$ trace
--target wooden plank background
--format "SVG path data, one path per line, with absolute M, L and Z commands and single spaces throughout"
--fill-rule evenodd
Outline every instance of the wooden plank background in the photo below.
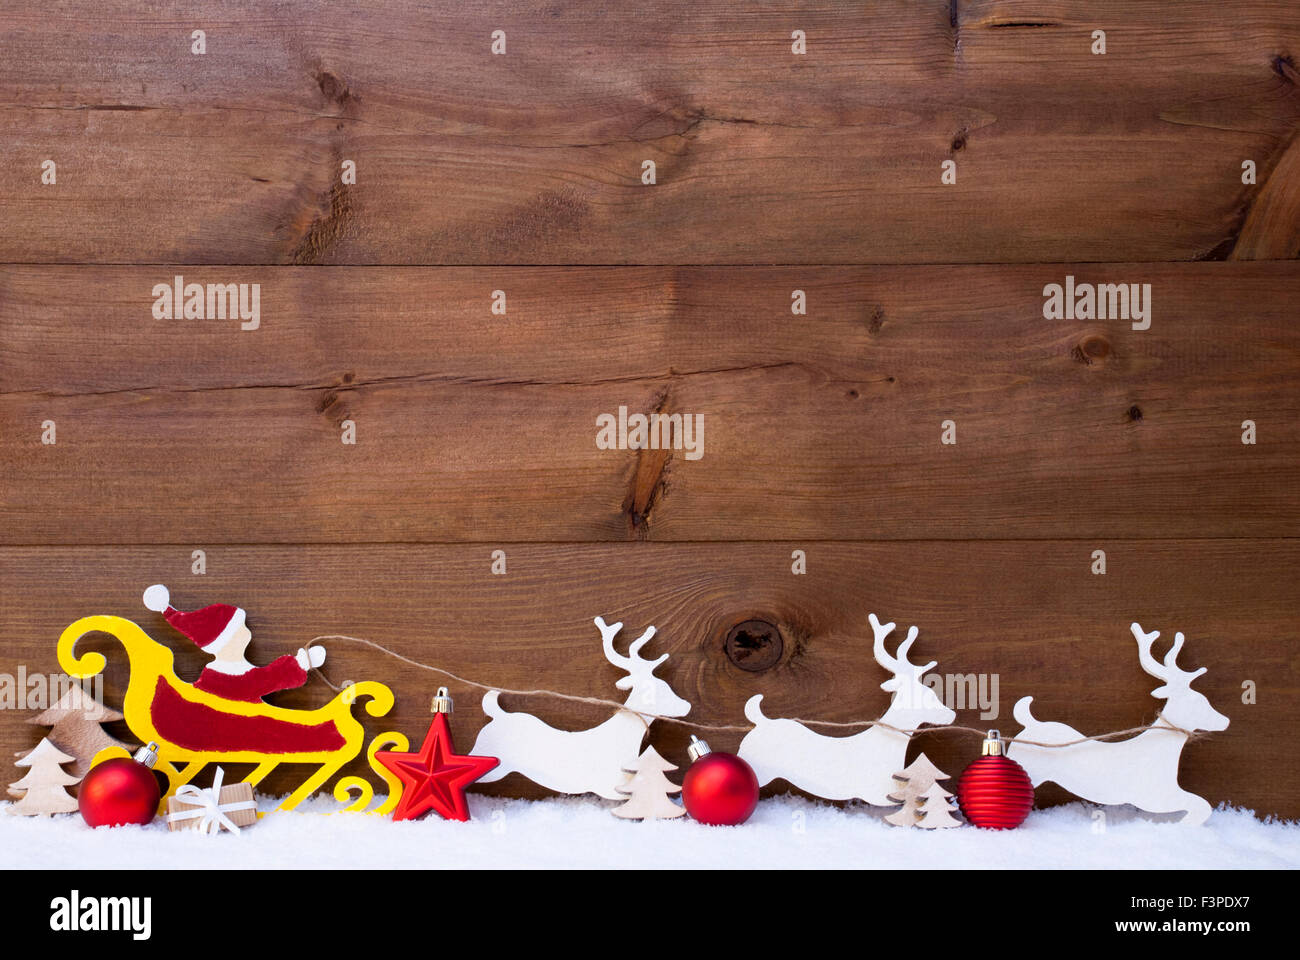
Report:
M 261 329 L 241 332 L 237 321 L 155 321 L 150 290 L 174 276 L 168 268 L 1 268 L 0 448 L 8 468 L 0 485 L 0 541 L 13 544 L 528 540 L 1300 536 L 1300 349 L 1300 273 L 1293 264 L 788 268 L 517 269 L 255 268 L 187 270 L 186 281 L 262 283 Z M 703 458 L 596 449 L 596 417 L 620 407 L 703 414 Z M 1042 289 L 1071 273 L 1081 282 L 1142 281 L 1152 285 L 1152 329 L 1135 332 L 1126 321 L 1044 320 Z M 790 316 L 791 289 L 806 290 L 809 316 Z M 1263 442 L 1243 446 L 1240 424 L 1255 419 Z M 507 317 L 489 313 L 493 289 L 507 291 Z M 358 445 L 342 446 L 339 424 L 355 421 Z M 940 445 L 941 423 L 956 421 L 958 444 Z M 41 423 L 56 422 L 58 445 L 42 446 Z
M 6 169 L 1 261 L 398 264 L 1104 261 L 1293 257 L 1300 251 L 1299 89 L 1300 23 L 1292 0 L 1190 0 L 924 0 L 736 3 L 729 0 L 579 3 L 470 0 L 442 5 L 400 0 L 342 8 L 317 0 L 137 4 L 127 0 L 72 0 L 57 7 L 0 11 L 0 149 Z M 38 167 L 48 157 L 60 165 L 57 187 L 41 187 Z M 337 186 L 343 159 L 359 162 L 355 189 Z M 940 163 L 957 159 L 957 185 L 940 185 Z M 1241 184 L 1244 159 L 1256 161 L 1260 186 Z M 190 33 L 207 30 L 207 54 L 190 54 Z M 807 33 L 808 55 L 790 54 L 793 29 Z M 494 29 L 507 33 L 507 56 L 489 53 Z M 1107 31 L 1107 54 L 1090 53 L 1093 29 Z M 657 185 L 640 183 L 643 160 L 658 164 Z
M 182 675 L 196 677 L 203 658 L 139 603 L 144 585 L 167 581 L 181 606 L 230 601 L 248 609 L 259 663 L 324 632 L 362 636 L 484 682 L 613 697 L 617 672 L 600 657 L 592 616 L 658 627 L 666 674 L 703 723 L 741 723 L 744 699 L 762 691 L 768 713 L 840 720 L 877 715 L 886 706 L 865 623 L 868 612 L 921 628 L 918 650 L 947 674 L 998 673 L 1001 727 L 1017 697 L 1034 694 L 1037 714 L 1094 732 L 1148 722 L 1156 708 L 1126 625 L 1187 633 L 1184 662 L 1210 670 L 1197 684 L 1233 725 L 1184 752 L 1184 787 L 1267 814 L 1300 817 L 1297 545 L 1300 541 L 1300 136 L 1300 20 L 1291 1 L 955 0 L 603 3 L 399 0 L 347 9 L 313 0 L 138 4 L 74 0 L 0 13 L 0 671 L 51 671 L 60 629 L 91 612 L 130 616 L 176 649 Z M 597 450 L 595 417 L 619 409 L 704 414 L 703 459 Z M 262 324 L 153 319 L 151 289 L 179 273 L 191 282 L 260 283 Z M 1043 285 L 1076 280 L 1152 284 L 1153 324 L 1043 319 Z M 396 713 L 369 726 L 420 735 L 435 678 L 337 642 L 325 670 L 334 680 L 383 679 L 398 692 Z M 727 630 L 749 618 L 769 621 L 785 641 L 781 660 L 763 672 L 741 671 L 722 649 Z M 926 734 L 914 744 L 954 774 L 975 754 L 967 738 Z M 572 729 L 599 721 L 599 710 L 506 701 Z M 0 712 L 0 753 L 30 747 L 39 730 Z M 453 686 L 465 746 L 482 720 L 473 691 Z M 665 756 L 684 759 L 685 728 L 664 726 L 652 737 Z M 109 703 L 121 696 L 123 659 L 106 640 Z M 322 703 L 330 692 L 317 681 L 277 702 Z M 540 795 L 513 775 L 491 791 Z M 791 290 L 807 291 L 808 315 L 790 315 Z M 508 553 L 507 576 L 488 572 L 493 549 Z M 808 552 L 808 575 L 790 574 L 792 550 Z M 938 443 L 944 419 L 957 422 L 957 446 Z M 494 29 L 507 31 L 507 56 L 489 54 Z M 208 573 L 190 574 L 191 550 L 207 551 Z M 207 31 L 207 54 L 190 54 L 191 30 Z M 793 29 L 807 32 L 808 55 L 790 54 Z M 357 161 L 357 184 L 339 183 L 342 160 Z M 344 419 L 357 422 L 357 446 L 339 443 Z M 1108 552 L 1107 575 L 1089 572 L 1094 549 Z M 1258 445 L 1239 442 L 1244 419 L 1258 424 Z M 1106 30 L 1107 54 L 1090 54 L 1092 30 Z M 507 291 L 507 316 L 488 310 L 495 289 Z M 941 186 L 940 163 L 953 159 L 959 180 Z M 58 444 L 41 444 L 43 421 L 56 421 Z M 658 183 L 640 183 L 645 159 L 657 162 Z M 1259 183 L 1242 183 L 1242 161 L 1255 160 Z M 41 162 L 53 159 L 59 180 L 41 184 Z

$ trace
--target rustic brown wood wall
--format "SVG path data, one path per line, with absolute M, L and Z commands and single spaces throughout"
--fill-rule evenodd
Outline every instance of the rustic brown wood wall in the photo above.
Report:
M 144 585 L 166 581 L 182 608 L 220 601 L 246 606 L 262 660 L 322 633 L 354 633 L 485 681 L 613 697 L 617 672 L 600 658 L 593 615 L 660 627 L 654 648 L 673 654 L 663 671 L 704 722 L 740 723 L 743 700 L 760 691 L 770 713 L 840 720 L 875 715 L 886 703 L 869 649 L 868 612 L 921 628 L 917 653 L 946 673 L 997 673 L 1000 718 L 962 710 L 958 722 L 1015 729 L 1010 705 L 1033 693 L 1038 714 L 1094 732 L 1139 724 L 1155 715 L 1127 623 L 1189 635 L 1183 661 L 1210 670 L 1197 684 L 1233 724 L 1185 752 L 1183 785 L 1211 799 L 1299 817 L 1300 268 L 1300 18 L 1290 0 L 1207 2 L 1009 0 L 933 2 L 387 3 L 345 8 L 309 0 L 183 4 L 75 1 L 0 14 L 0 673 L 55 670 L 54 641 L 67 622 L 92 612 L 129 616 L 175 646 L 183 674 L 195 676 L 203 658 L 139 603 Z M 704 458 L 596 449 L 595 417 L 618 408 L 704 414 Z M 155 320 L 151 289 L 180 273 L 187 281 L 261 284 L 261 328 L 242 332 L 235 320 Z M 1070 274 L 1080 282 L 1151 283 L 1153 322 L 1043 319 L 1043 287 Z M 433 679 L 365 650 L 332 644 L 328 675 L 390 682 L 399 708 L 372 727 L 422 731 Z M 765 619 L 784 639 L 778 662 L 757 674 L 737 667 L 723 648 L 731 626 Z M 916 745 L 954 773 L 974 754 L 970 739 L 927 734 Z M 589 709 L 532 701 L 526 707 L 571 728 L 600 719 Z M 39 731 L 0 713 L 0 754 L 30 746 Z M 453 687 L 465 745 L 481 721 L 473 692 Z M 110 703 L 121 694 L 123 659 L 107 641 Z M 654 732 L 664 754 L 681 757 L 685 729 Z M 281 702 L 319 704 L 329 692 L 316 683 Z M 791 316 L 791 290 L 807 292 L 807 316 Z M 489 54 L 492 30 L 507 31 L 507 55 Z M 207 574 L 190 574 L 191 550 L 207 551 Z M 494 549 L 506 550 L 508 574 L 489 574 Z M 343 420 L 357 423 L 357 446 L 339 443 Z M 958 444 L 938 443 L 945 419 L 957 422 Z M 793 29 L 807 32 L 808 54 L 791 55 Z M 514 775 L 494 790 L 537 795 Z M 206 30 L 207 54 L 190 54 L 192 30 Z M 356 160 L 357 184 L 340 184 L 342 160 Z M 807 551 L 807 575 L 790 574 L 794 549 Z M 942 161 L 957 161 L 957 184 L 940 184 Z M 489 312 L 496 289 L 507 291 L 507 316 Z M 41 444 L 42 421 L 56 421 L 58 444 Z M 1089 52 L 1094 29 L 1106 30 L 1107 54 Z M 1240 443 L 1245 419 L 1257 422 L 1258 444 Z M 1096 549 L 1107 551 L 1107 575 L 1089 570 Z M 657 184 L 641 183 L 642 161 L 656 161 Z M 57 162 L 57 184 L 41 184 L 44 160 Z

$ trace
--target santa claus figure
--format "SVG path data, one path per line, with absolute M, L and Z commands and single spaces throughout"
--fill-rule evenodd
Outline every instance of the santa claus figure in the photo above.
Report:
M 213 604 L 191 612 L 182 612 L 170 605 L 168 588 L 159 584 L 148 587 L 143 596 L 144 604 L 148 609 L 162 613 L 170 624 L 188 637 L 205 653 L 213 658 L 192 686 L 200 690 L 230 700 L 256 702 L 275 692 L 299 687 L 306 683 L 309 669 L 320 666 L 325 660 L 325 651 L 322 647 L 300 648 L 295 656 L 285 655 L 264 666 L 257 666 L 249 662 L 245 655 L 252 638 L 243 609 L 227 604 Z

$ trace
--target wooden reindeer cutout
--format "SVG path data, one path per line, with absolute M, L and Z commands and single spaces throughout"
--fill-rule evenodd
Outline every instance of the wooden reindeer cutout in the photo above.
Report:
M 737 754 L 751 765 L 762 786 L 779 777 L 813 795 L 833 800 L 860 799 L 876 805 L 892 805 L 889 795 L 897 786 L 891 774 L 903 767 L 910 735 L 877 725 L 849 737 L 822 736 L 794 720 L 765 718 L 760 709 L 761 694 L 747 701 L 744 714 L 756 727 L 743 738 Z M 894 675 L 880 686 L 893 694 L 890 705 L 879 721 L 903 730 L 912 730 L 923 724 L 951 724 L 956 713 L 944 705 L 935 692 L 921 681 L 924 674 L 936 665 L 936 660 L 919 667 L 906 659 L 919 630 L 913 625 L 893 656 L 886 652 L 884 640 L 895 629 L 895 623 L 881 624 L 874 613 L 868 616 L 874 634 L 873 651 L 876 661 Z
M 490 719 L 480 732 L 470 754 L 496 756 L 501 763 L 478 782 L 492 782 L 514 771 L 551 790 L 570 794 L 593 793 L 610 800 L 627 800 L 618 788 L 628 783 L 624 767 L 640 754 L 641 745 L 652 720 L 633 709 L 621 710 L 599 726 L 580 732 L 559 731 L 529 713 L 506 711 L 499 706 L 497 690 L 484 695 L 483 709 Z M 686 716 L 692 705 L 676 695 L 667 682 L 652 675 L 654 670 L 669 658 L 667 653 L 652 661 L 639 658 L 639 651 L 656 633 L 653 625 L 629 646 L 627 657 L 615 652 L 613 640 L 624 624 L 607 625 L 599 616 L 593 620 L 601 635 L 605 658 L 629 674 L 616 682 L 616 688 L 630 692 L 625 705 L 668 718 Z
M 1050 781 L 1084 799 L 1103 804 L 1130 804 L 1149 812 L 1186 811 L 1182 823 L 1203 824 L 1211 814 L 1211 806 L 1205 799 L 1180 788 L 1177 782 L 1180 754 L 1187 740 L 1186 734 L 1157 725 L 1127 740 L 1115 742 L 1089 741 L 1048 748 L 1013 742 L 1006 754 L 1024 767 L 1035 786 Z M 1205 667 L 1189 672 L 1177 667 L 1176 659 L 1184 643 L 1183 633 L 1178 633 L 1162 664 L 1150 652 L 1159 632 L 1145 633 L 1136 621 L 1130 626 L 1138 645 L 1139 660 L 1145 672 L 1164 682 L 1151 695 L 1168 701 L 1158 715 L 1166 724 L 1188 731 L 1223 731 L 1229 724 L 1229 718 L 1215 710 L 1204 695 L 1190 689 L 1190 682 L 1207 671 Z M 1065 723 L 1037 721 L 1030 712 L 1032 697 L 1024 697 L 1014 706 L 1014 717 L 1025 728 L 1016 737 L 1047 743 L 1067 743 L 1084 737 Z

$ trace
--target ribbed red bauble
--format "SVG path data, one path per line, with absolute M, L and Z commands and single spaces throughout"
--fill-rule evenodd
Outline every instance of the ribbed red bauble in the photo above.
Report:
M 157 814 L 160 800 L 160 791 L 152 769 L 157 759 L 158 744 L 151 743 L 136 752 L 134 758 L 119 757 L 107 760 L 92 767 L 81 782 L 78 791 L 78 805 L 85 822 L 92 827 L 150 823 Z
M 750 765 L 734 754 L 711 751 L 707 743 L 692 735 L 692 742 L 688 748 L 688 754 L 692 762 L 684 777 L 681 796 L 687 812 L 698 822 L 713 825 L 738 825 L 748 819 L 756 807 L 759 797 L 759 783 Z
M 1020 765 L 1005 755 L 1003 743 L 998 730 L 990 730 L 983 743 L 982 756 L 968 767 L 962 775 L 957 786 L 957 795 L 960 808 L 967 821 L 976 826 L 993 829 L 1009 829 L 1017 827 L 1024 821 L 1033 805 L 1034 793 L 1030 777 Z

